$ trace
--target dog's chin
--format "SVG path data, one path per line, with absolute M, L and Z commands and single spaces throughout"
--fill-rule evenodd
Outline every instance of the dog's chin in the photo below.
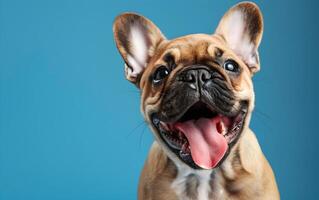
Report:
M 161 141 L 161 143 L 167 147 L 166 149 L 176 155 L 177 158 L 190 167 L 194 169 L 212 169 L 218 167 L 227 157 L 232 148 L 237 142 L 243 130 L 247 116 L 248 102 L 244 101 L 240 103 L 240 108 L 237 112 L 228 114 L 223 113 L 219 113 L 204 103 L 198 102 L 194 104 L 186 110 L 181 112 L 178 120 L 170 121 L 168 120 L 162 121 L 158 114 L 155 113 L 151 114 L 152 125 L 154 126 Z

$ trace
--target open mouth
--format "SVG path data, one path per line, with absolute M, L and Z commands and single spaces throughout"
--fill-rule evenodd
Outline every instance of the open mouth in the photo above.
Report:
M 221 114 L 210 108 L 205 104 L 201 102 L 197 102 L 187 110 L 185 112 L 176 122 L 166 122 L 162 121 L 154 115 L 152 116 L 152 120 L 160 135 L 160 136 L 170 149 L 173 152 L 183 161 L 194 168 L 211 169 L 217 167 L 227 156 L 231 148 L 237 141 L 243 128 L 247 110 L 247 103 L 243 103 L 240 110 L 235 115 L 233 114 L 229 116 Z

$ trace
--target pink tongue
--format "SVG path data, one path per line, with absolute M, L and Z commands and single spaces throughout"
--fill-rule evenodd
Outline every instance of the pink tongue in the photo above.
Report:
M 181 123 L 175 124 L 175 128 L 183 132 L 187 138 L 189 142 L 192 157 L 195 163 L 199 166 L 205 169 L 211 169 L 215 167 L 224 156 L 228 148 L 228 144 L 224 136 L 217 131 L 217 124 L 221 122 L 222 118 L 218 116 L 212 119 L 202 118 L 196 120 L 191 120 Z

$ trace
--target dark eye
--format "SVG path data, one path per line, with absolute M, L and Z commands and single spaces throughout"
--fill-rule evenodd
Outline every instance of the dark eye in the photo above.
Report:
M 162 81 L 167 75 L 168 77 L 169 71 L 166 66 L 162 65 L 163 66 L 158 67 L 154 73 L 153 76 L 153 83 L 157 84 L 158 83 Z
M 233 60 L 226 60 L 224 64 L 224 69 L 231 72 L 239 72 L 239 67 L 237 63 Z

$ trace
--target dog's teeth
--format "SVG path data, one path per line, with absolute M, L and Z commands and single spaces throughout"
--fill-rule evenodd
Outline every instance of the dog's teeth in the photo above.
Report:
M 221 133 L 224 137 L 227 133 L 227 131 L 228 131 L 226 126 L 223 121 L 220 122 L 221 128 Z
M 168 131 L 169 129 L 169 128 L 166 123 L 162 122 L 160 122 L 160 124 L 163 129 Z
M 178 134 L 178 138 L 181 140 L 183 140 L 183 137 L 182 132 L 179 131 Z
M 185 152 L 186 152 L 187 148 L 187 143 L 184 143 L 181 148 L 182 151 Z
M 182 145 L 180 153 L 184 154 L 182 155 L 186 155 L 190 154 L 190 147 L 188 143 L 186 142 L 185 141 Z

